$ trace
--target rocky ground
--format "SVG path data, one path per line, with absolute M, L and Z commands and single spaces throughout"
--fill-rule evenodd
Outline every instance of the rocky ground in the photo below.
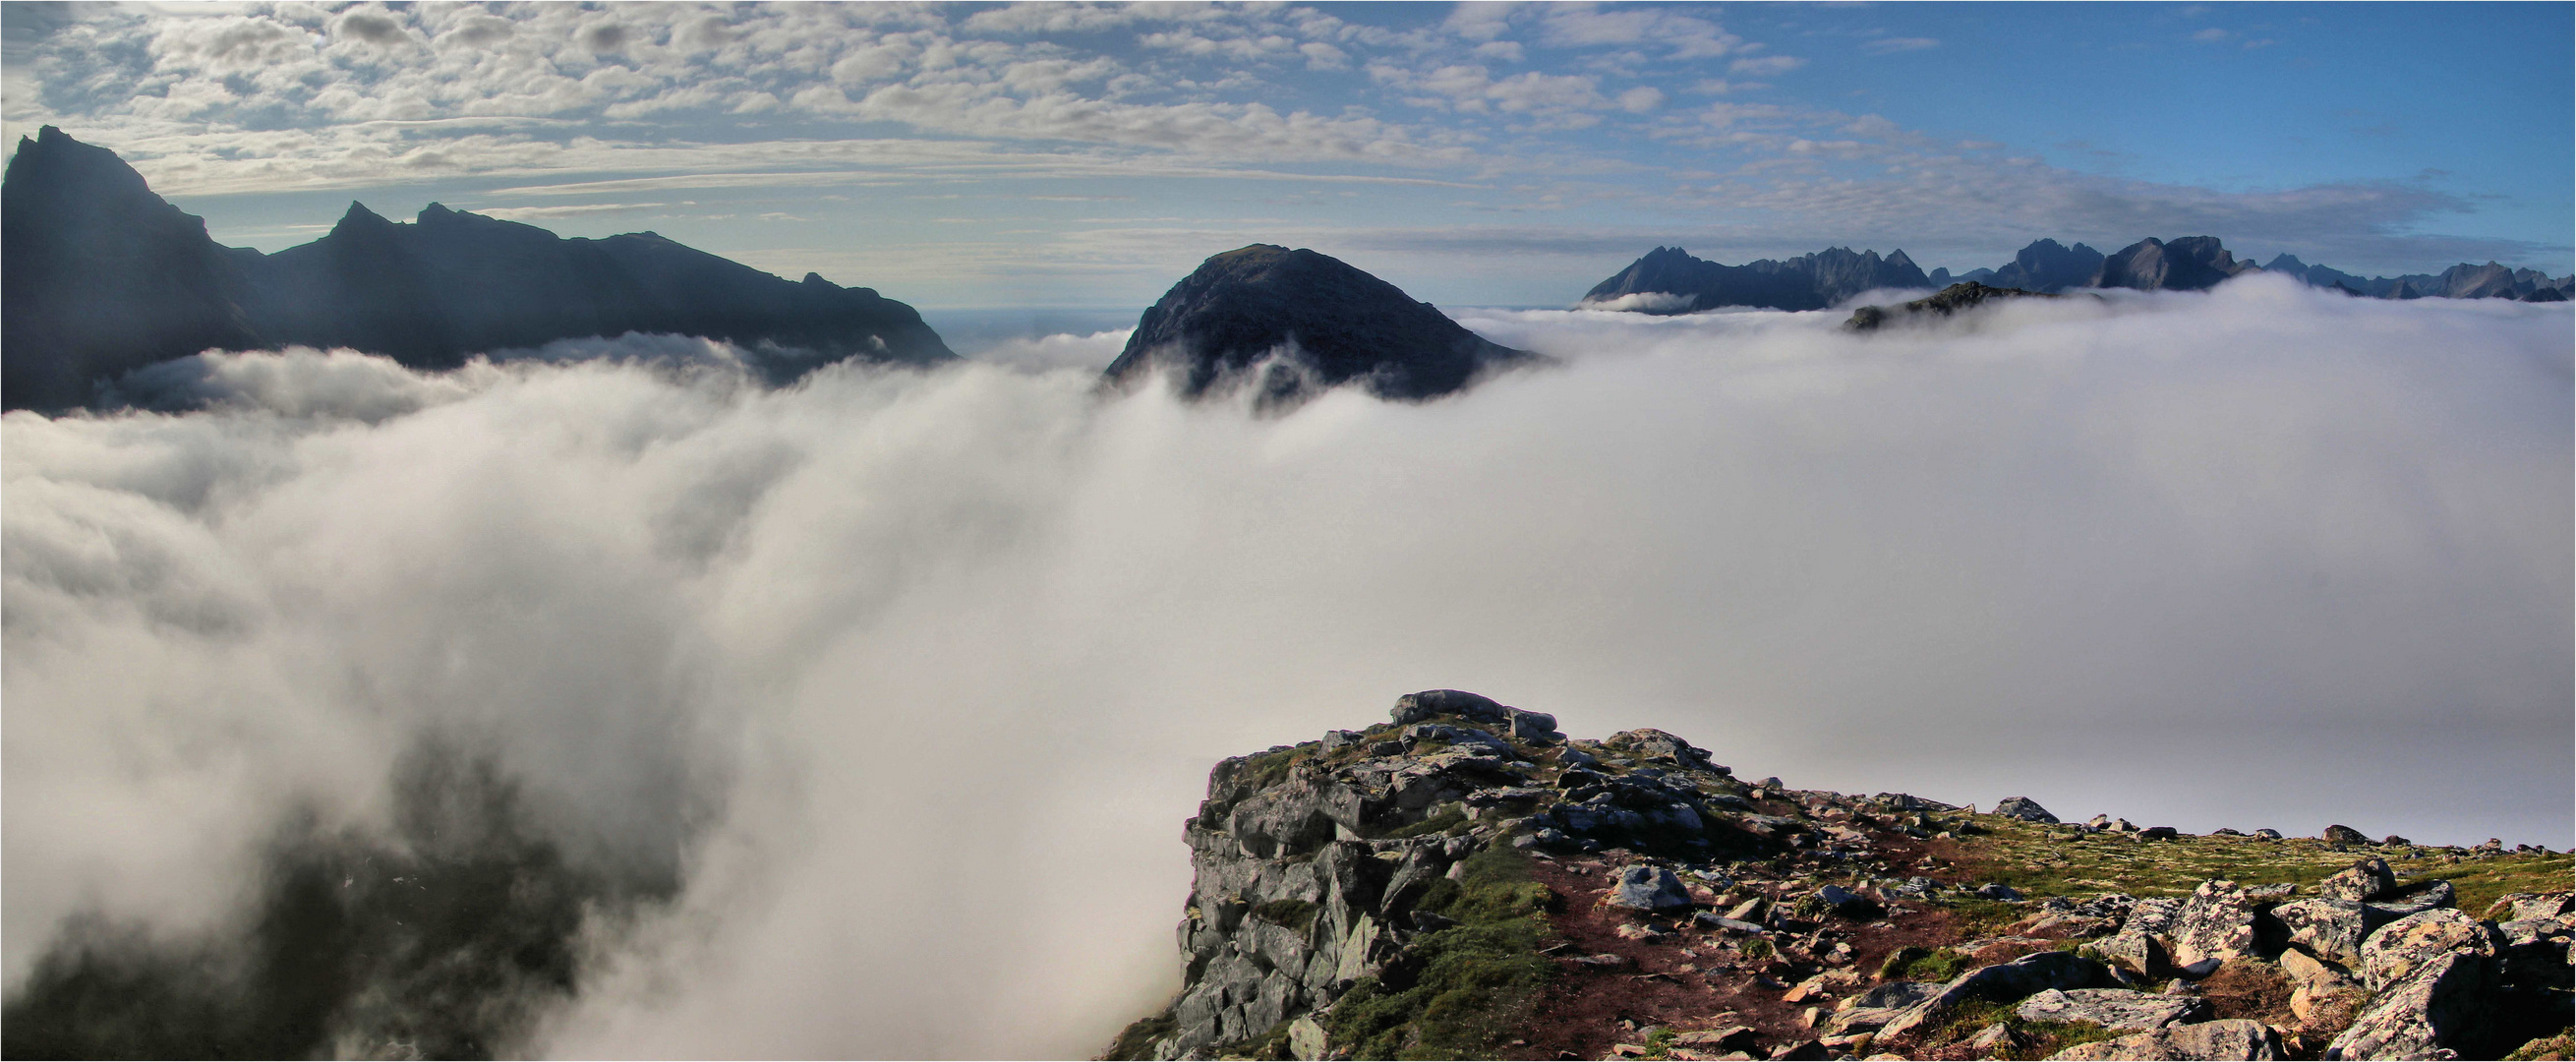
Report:
M 1111 1045 L 1107 1058 L 1993 1058 L 2164 1059 L 2569 1058 L 2571 894 L 2576 860 L 2542 848 L 2433 848 L 2331 826 L 2315 839 L 2225 830 L 2201 837 L 2104 818 L 2068 825 L 2028 800 L 2007 800 L 1984 813 L 1900 794 L 1848 795 L 1740 779 L 1684 740 L 1654 729 L 1569 741 L 1551 718 L 1454 690 L 1400 698 L 1388 723 L 1219 763 L 1201 811 L 1186 824 L 1197 876 L 1178 938 L 1187 966 L 1182 993 Z

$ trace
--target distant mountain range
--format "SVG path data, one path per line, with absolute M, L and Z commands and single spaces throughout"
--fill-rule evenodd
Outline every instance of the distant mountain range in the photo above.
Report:
M 1694 258 L 1678 247 L 1658 247 L 1584 295 L 1582 306 L 1656 313 L 1682 313 L 1732 306 L 1801 310 L 1820 309 L 1872 288 L 1940 288 L 1971 280 L 1993 287 L 2052 293 L 2081 288 L 2126 288 L 2144 290 L 2206 290 L 2231 277 L 2254 271 L 2282 273 L 2312 285 L 2378 298 L 2508 298 L 2529 301 L 2566 301 L 2576 294 L 2576 276 L 2554 279 L 2534 270 L 2462 263 L 2440 273 L 2366 279 L 2282 255 L 2263 266 L 2236 259 L 2216 237 L 2196 236 L 2170 240 L 2144 239 L 2108 256 L 2080 242 L 2070 247 L 2049 239 L 2036 240 L 2001 267 L 1953 275 L 1945 268 L 1923 273 L 1901 249 L 1885 257 L 1839 247 L 1787 260 L 1759 260 L 1736 267 Z
M 1379 397 L 1420 401 L 1461 390 L 1491 369 L 1544 360 L 1539 355 L 1489 342 L 1380 278 L 1314 250 L 1255 244 L 1210 257 L 1144 313 L 1119 358 L 1104 371 L 1106 381 L 1127 384 L 1156 371 L 1172 371 L 1183 397 L 1195 398 L 1250 382 L 1257 408 L 1285 408 L 1334 386 L 1358 381 Z
M 927 364 L 956 357 L 912 308 L 864 288 L 841 288 L 810 272 L 799 284 L 646 232 L 585 240 L 431 204 L 410 224 L 392 222 L 356 203 L 322 239 L 273 254 L 216 244 L 201 221 L 161 199 L 119 156 L 48 127 L 21 142 L 0 183 L 0 406 L 58 410 L 89 403 L 98 383 L 145 365 L 217 348 L 352 347 L 427 369 L 454 366 L 473 354 L 539 346 L 552 340 L 642 332 L 702 336 L 740 345 L 761 375 L 780 383 L 844 357 Z

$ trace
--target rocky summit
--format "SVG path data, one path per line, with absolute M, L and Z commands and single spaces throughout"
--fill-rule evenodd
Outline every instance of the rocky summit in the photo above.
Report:
M 1184 984 L 1168 1006 L 1128 1027 L 1106 1058 L 2177 1059 L 2568 1058 L 2572 860 L 2532 846 L 2429 847 L 2334 826 L 2312 839 L 2225 828 L 2203 837 L 2103 816 L 2076 825 L 2017 795 L 1985 812 L 1905 794 L 1848 795 L 1744 778 L 1680 736 L 1644 728 L 1593 740 L 1567 738 L 1555 718 L 1466 692 L 1436 689 L 1399 698 L 1387 722 L 1219 762 L 1185 834 L 1196 873 L 1178 932 Z
M 355 202 L 324 238 L 271 254 L 216 244 L 202 222 L 154 194 L 141 176 L 114 153 L 47 126 L 20 142 L 0 186 L 0 339 L 0 399 L 9 408 L 63 409 L 93 402 L 101 383 L 143 366 L 217 348 L 348 347 L 420 368 L 451 368 L 472 355 L 540 346 L 553 340 L 645 332 L 728 340 L 744 349 L 748 366 L 778 384 L 822 364 L 849 358 L 924 364 L 956 357 L 912 308 L 865 288 L 843 288 L 810 273 L 796 283 L 646 232 L 597 239 L 563 239 L 544 229 L 431 204 L 410 223 L 394 222 Z
M 1172 372 L 1180 395 L 1193 399 L 1248 383 L 1256 388 L 1255 405 L 1266 409 L 1290 406 L 1327 389 L 1356 381 L 1381 398 L 1423 400 L 1463 390 L 1491 370 L 1544 360 L 1538 355 L 1489 342 L 1378 277 L 1314 250 L 1255 244 L 1210 257 L 1145 311 L 1122 353 L 1103 373 L 1110 384 L 1130 384 L 1159 371 Z
M 1883 258 L 1874 251 L 1856 252 L 1839 247 L 1783 260 L 1761 259 L 1736 267 L 1699 259 L 1679 247 L 1658 247 L 1586 293 L 1582 305 L 1671 314 L 1735 306 L 1798 310 L 1821 309 L 1874 288 L 1926 288 L 1932 282 L 1900 249 Z

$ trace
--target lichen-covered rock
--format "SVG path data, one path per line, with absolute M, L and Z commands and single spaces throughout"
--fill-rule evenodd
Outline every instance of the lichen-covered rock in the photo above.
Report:
M 2324 879 L 2319 886 L 2319 896 L 2328 899 L 2360 903 L 2378 899 L 2394 892 L 2396 888 L 2395 874 L 2384 860 L 2374 857 L 2358 861 L 2348 868 Z
M 2247 1019 L 2224 1019 L 2216 1021 L 2176 1026 L 2075 1046 L 2049 1056 L 2053 1060 L 2079 1060 L 2083 1062 L 2102 1060 L 2271 1060 L 2283 1057 L 2279 1038 L 2263 1023 Z
M 2437 880 L 2400 889 L 2368 904 L 2373 916 L 2382 921 L 2390 921 L 2427 910 L 2451 907 L 2455 901 L 2455 888 L 2447 881 Z
M 2190 967 L 2210 959 L 2229 959 L 2253 954 L 2256 946 L 2255 919 L 2256 909 L 2246 890 L 2227 880 L 2204 880 L 2182 904 L 2172 929 L 2169 947 L 2176 966 Z
M 2571 913 L 2571 900 L 2576 900 L 2576 893 L 2563 891 L 2547 893 L 2519 893 L 2509 894 L 2493 902 L 2483 917 L 2500 922 L 2507 922 L 2556 916 Z
M 2131 906 L 2119 930 L 2090 946 L 2107 961 L 2141 976 L 2155 976 L 2170 966 L 2170 958 L 2165 941 L 2179 921 L 2183 901 L 2169 898 L 2152 898 L 2138 901 Z
M 2321 838 L 2331 844 L 2342 845 L 2365 845 L 2371 843 L 2368 836 L 2348 826 L 2338 824 L 2329 826 L 2321 833 Z
M 2417 1059 L 2460 1056 L 2442 1053 L 2469 1048 L 2486 1020 L 2485 996 L 2490 987 L 2491 973 L 2487 958 L 2469 951 L 2444 951 L 2409 969 L 2408 975 L 2378 993 L 2352 1024 L 2328 1043 L 2329 1059 Z
M 2364 943 L 2358 970 L 2367 986 L 2376 993 L 2410 977 L 2417 969 L 2443 955 L 2462 952 L 2484 960 L 2497 956 L 2504 942 L 2493 924 L 2480 922 L 2455 909 L 2428 910 L 2392 922 L 2373 932 Z
M 2146 1031 L 2205 1016 L 2210 1008 L 2206 1001 L 2196 996 L 2177 996 L 2120 989 L 2045 990 L 2031 996 L 2017 1007 L 2015 1013 L 2024 1021 L 2087 1022 L 2111 1029 Z
M 2281 943 L 2309 955 L 2351 967 L 2360 961 L 2362 945 L 2369 932 L 2393 918 L 2380 917 L 2366 905 L 2355 901 L 2319 898 L 2284 903 L 2270 910 L 2264 917 Z
M 2004 799 L 1995 806 L 1993 814 L 2033 822 L 2056 825 L 2060 820 L 2036 802 L 2026 797 L 2015 796 Z

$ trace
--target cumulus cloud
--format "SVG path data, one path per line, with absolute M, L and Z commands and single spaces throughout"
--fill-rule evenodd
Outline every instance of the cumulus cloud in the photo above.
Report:
M 1177 983 L 1169 937 L 1188 874 L 1175 833 L 1214 758 L 1363 722 L 1407 690 L 1456 685 L 1557 714 L 1577 733 L 1664 726 L 1755 775 L 1980 803 L 2025 793 L 2064 813 L 2312 832 L 2331 820 L 2431 841 L 2566 840 L 2570 775 L 2571 318 L 2563 306 L 2349 300 L 2262 277 L 2208 293 L 2022 306 L 1947 327 L 1850 337 L 1831 314 L 1468 313 L 1485 336 L 1567 360 L 1418 407 L 1335 393 L 1282 418 L 1092 391 L 1090 374 L 972 362 L 929 373 L 838 366 L 781 391 L 641 340 L 434 375 L 347 353 L 213 355 L 152 383 L 172 412 L 0 420 L 9 520 L 0 526 L 0 674 L 8 703 L 0 935 L 13 999 L 66 955 L 101 955 L 202 988 L 195 957 L 231 955 L 303 881 L 346 872 L 361 912 L 408 910 L 395 878 L 511 865 L 541 884 L 500 921 L 566 977 L 477 990 L 399 962 L 362 966 L 372 996 L 319 1033 L 352 1050 L 452 1002 L 501 1050 L 580 1055 L 1086 1055 Z M 1040 339 L 1001 361 L 1086 368 L 1117 332 Z

